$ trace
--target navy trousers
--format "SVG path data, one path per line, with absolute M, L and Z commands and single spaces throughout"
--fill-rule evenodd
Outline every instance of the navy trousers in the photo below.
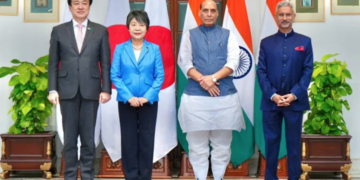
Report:
M 303 111 L 282 111 L 263 111 L 263 123 L 265 139 L 266 168 L 265 175 L 265 180 L 278 180 L 277 174 L 278 158 L 280 146 L 281 136 L 281 131 L 283 119 L 285 119 L 285 129 L 287 153 L 288 173 L 289 174 L 288 179 L 291 180 L 299 180 L 301 172 L 301 139 L 302 127 Z
M 118 106 L 119 114 L 120 118 L 121 134 L 122 157 L 123 169 L 125 176 L 125 180 L 151 180 L 152 174 L 153 159 L 154 143 L 156 123 L 158 104 L 158 102 L 154 102 L 152 105 L 147 103 L 142 106 L 137 108 L 131 107 L 129 103 L 125 104 L 119 101 Z

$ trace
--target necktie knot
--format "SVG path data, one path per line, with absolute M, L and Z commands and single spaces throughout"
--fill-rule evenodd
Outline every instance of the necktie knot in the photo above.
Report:
M 84 26 L 83 24 L 82 24 L 78 24 L 76 25 L 81 31 Z

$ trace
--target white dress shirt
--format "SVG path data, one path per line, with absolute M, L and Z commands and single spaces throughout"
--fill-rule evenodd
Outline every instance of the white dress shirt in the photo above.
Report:
M 88 19 L 87 19 L 82 23 L 80 23 L 84 26 L 83 27 L 82 29 L 83 39 L 85 38 L 86 30 L 88 23 Z M 78 29 L 80 29 L 76 26 L 79 24 L 81 24 L 79 23 L 77 22 L 73 19 L 72 20 L 74 29 L 74 33 L 75 37 L 76 37 L 78 33 Z
M 235 130 L 240 132 L 242 128 L 245 129 L 245 123 L 243 118 L 243 114 L 238 93 L 230 94 L 232 95 L 214 97 L 208 96 L 194 96 L 183 93 L 178 115 L 179 123 L 183 132 L 187 132 L 207 130 Z M 190 32 L 185 32 L 182 38 L 179 54 L 180 58 L 178 63 L 185 76 L 190 68 L 194 68 L 193 64 L 192 47 L 190 39 Z M 235 35 L 230 32 L 227 49 L 227 63 L 223 66 L 235 70 L 239 67 L 239 61 L 240 49 L 237 41 Z

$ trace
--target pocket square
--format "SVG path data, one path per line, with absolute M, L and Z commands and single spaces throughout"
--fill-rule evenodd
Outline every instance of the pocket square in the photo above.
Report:
M 294 49 L 297 51 L 304 51 L 304 46 L 299 46 Z

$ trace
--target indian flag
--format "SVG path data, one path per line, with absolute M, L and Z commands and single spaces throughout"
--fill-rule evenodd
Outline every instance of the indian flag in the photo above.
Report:
M 235 2 L 239 0 L 228 0 L 228 6 L 225 15 L 224 25 L 232 31 L 237 37 L 242 47 L 238 47 L 243 49 L 242 56 L 247 59 L 239 67 L 238 71 L 235 73 L 237 77 L 234 81 L 240 93 L 250 93 L 246 96 L 251 97 L 246 99 L 245 94 L 240 97 L 245 101 L 252 103 L 253 92 L 252 88 L 248 89 L 240 86 L 251 86 L 254 87 L 254 71 L 252 65 L 250 65 L 250 58 L 252 61 L 252 45 L 250 32 L 245 3 Z M 253 134 L 252 111 L 254 110 L 250 107 L 243 110 L 246 120 L 247 129 L 239 133 L 234 131 L 233 136 L 233 141 L 231 147 L 232 154 L 231 158 L 231 162 L 236 166 L 242 163 L 251 157 L 254 153 Z M 199 16 L 200 6 L 204 0 L 189 0 L 186 12 L 183 33 L 202 24 Z M 186 72 L 182 72 L 181 68 L 177 65 L 177 75 L 178 79 L 177 83 L 177 107 L 180 106 L 181 97 L 187 84 L 187 79 Z M 179 124 L 177 125 L 178 140 L 185 151 L 188 155 L 188 144 L 186 140 L 186 133 L 183 133 Z M 242 23 L 245 23 L 245 28 L 236 26 Z M 241 7 L 241 11 L 245 10 L 245 12 L 235 12 L 240 10 Z M 243 65 L 245 69 L 241 68 Z M 240 39 L 244 39 L 241 42 Z M 251 81 L 251 76 L 252 78 L 252 84 Z M 245 83 L 244 85 L 240 84 Z M 245 143 L 247 144 L 240 144 Z
M 238 165 L 251 158 L 254 153 L 254 133 L 253 135 L 254 127 L 254 92 L 255 72 L 253 52 L 251 33 L 245 0 L 228 0 L 227 2 L 224 16 L 223 27 L 230 30 L 236 37 L 239 44 L 239 48 L 241 49 L 240 56 L 240 63 L 238 69 L 233 74 L 234 79 L 233 81 L 237 89 L 241 101 L 242 109 L 246 126 L 246 130 L 242 130 L 241 132 L 233 131 L 233 140 L 231 146 L 232 153 L 231 157 L 231 161 L 234 165 Z
M 205 0 L 189 0 L 186 12 L 184 25 L 183 29 L 183 33 L 187 32 L 187 31 L 200 25 L 201 21 L 199 15 L 200 7 L 201 3 Z M 179 65 L 177 65 L 177 110 L 179 109 L 181 100 L 181 97 L 185 88 L 187 84 L 187 75 L 186 77 L 187 72 L 182 72 L 182 71 Z M 183 133 L 178 120 L 177 121 L 177 137 L 180 144 L 188 155 L 189 150 L 188 147 L 188 143 L 186 139 L 186 133 Z M 178 62 L 180 57 L 181 56 L 178 56 Z
M 254 118 L 255 142 L 258 147 L 265 158 L 265 141 L 263 129 L 262 116 L 262 111 L 260 110 L 262 94 L 259 83 L 257 78 L 256 77 L 255 88 L 255 93 Z M 284 0 L 267 0 L 265 10 L 263 21 L 260 38 L 260 41 L 265 38 L 276 33 L 278 30 L 278 26 L 275 20 L 276 8 L 277 3 Z M 285 137 L 285 123 L 283 123 L 282 132 L 281 144 L 280 145 L 279 159 L 283 157 L 287 154 L 286 150 Z M 258 63 L 259 53 L 257 53 L 256 64 Z M 259 46 L 260 48 L 260 44 L 259 42 Z

